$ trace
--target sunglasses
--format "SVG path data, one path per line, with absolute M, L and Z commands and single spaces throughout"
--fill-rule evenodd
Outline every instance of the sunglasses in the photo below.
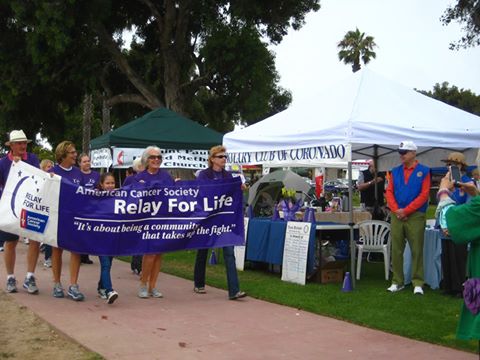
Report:
M 404 155 L 408 153 L 410 150 L 403 150 L 399 149 L 398 152 L 400 155 Z
M 223 159 L 221 158 L 227 159 L 227 155 L 217 155 L 212 157 L 216 158 Z
M 160 155 L 151 155 L 147 158 L 150 160 L 162 160 L 162 156 Z

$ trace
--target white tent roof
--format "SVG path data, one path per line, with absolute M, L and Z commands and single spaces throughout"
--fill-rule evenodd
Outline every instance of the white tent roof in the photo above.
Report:
M 389 80 L 367 69 L 359 71 L 322 94 L 313 94 L 308 98 L 295 102 L 286 110 L 251 126 L 225 134 L 223 142 L 232 156 L 230 161 L 241 163 L 258 163 L 287 166 L 344 166 L 349 159 L 349 151 L 352 150 L 352 159 L 372 157 L 375 151 L 380 158 L 379 166 L 386 169 L 399 162 L 396 150 L 402 140 L 413 140 L 419 147 L 417 153 L 419 160 L 431 166 L 443 165 L 440 161 L 453 149 L 464 152 L 469 163 L 473 163 L 476 153 L 476 148 L 480 146 L 480 117 L 461 110 L 421 94 L 414 90 Z M 337 145 L 344 145 L 347 153 L 345 157 L 334 158 L 328 150 Z M 314 158 L 312 148 L 317 149 L 320 155 Z M 299 156 L 298 148 L 304 156 Z M 373 144 L 378 145 L 375 150 Z

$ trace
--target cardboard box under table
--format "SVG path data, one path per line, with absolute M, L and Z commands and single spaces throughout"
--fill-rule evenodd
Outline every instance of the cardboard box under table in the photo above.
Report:
M 339 261 L 334 261 L 328 262 L 322 266 L 319 272 L 317 272 L 317 281 L 323 283 L 342 283 L 344 275 L 344 270 L 347 263 L 344 259 Z
M 322 244 L 329 242 L 333 244 L 341 240 L 346 240 L 349 246 L 350 232 L 350 226 L 346 224 L 335 223 L 331 222 L 316 222 L 317 248 L 317 259 L 319 260 L 320 266 L 317 272 L 316 281 L 323 283 L 339 282 L 343 281 L 344 270 L 350 257 L 348 254 L 340 259 L 336 258 L 336 261 L 324 261 L 325 256 L 322 252 Z M 354 225 L 354 232 L 356 237 L 358 237 L 358 226 Z

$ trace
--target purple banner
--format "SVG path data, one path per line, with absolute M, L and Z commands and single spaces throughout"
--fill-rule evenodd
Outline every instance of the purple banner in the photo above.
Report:
M 74 186 L 62 180 L 60 191 L 58 233 L 58 247 L 75 252 L 96 255 L 126 255 L 167 252 L 186 249 L 221 247 L 229 245 L 244 245 L 244 233 L 241 182 L 239 178 L 202 182 L 204 181 L 177 181 L 174 186 L 148 185 L 138 184 L 107 192 Z

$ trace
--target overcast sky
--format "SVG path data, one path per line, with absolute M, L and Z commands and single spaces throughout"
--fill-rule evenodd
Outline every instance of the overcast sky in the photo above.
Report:
M 444 27 L 439 20 L 448 5 L 457 1 L 447 0 L 321 0 L 321 8 L 318 12 L 309 14 L 306 18 L 306 23 L 299 32 L 291 30 L 279 46 L 270 47 L 276 54 L 276 66 L 281 78 L 280 85 L 290 90 L 295 100 L 312 91 L 319 92 L 336 82 L 352 74 L 350 65 L 346 65 L 339 61 L 337 44 L 347 32 L 358 27 L 360 31 L 372 36 L 378 46 L 375 50 L 377 58 L 370 61 L 368 67 L 379 74 L 413 88 L 424 90 L 432 90 L 434 85 L 445 81 L 460 88 L 469 89 L 480 96 L 480 47 L 463 50 L 449 50 L 450 42 L 458 40 L 462 34 L 460 26 L 455 23 Z

